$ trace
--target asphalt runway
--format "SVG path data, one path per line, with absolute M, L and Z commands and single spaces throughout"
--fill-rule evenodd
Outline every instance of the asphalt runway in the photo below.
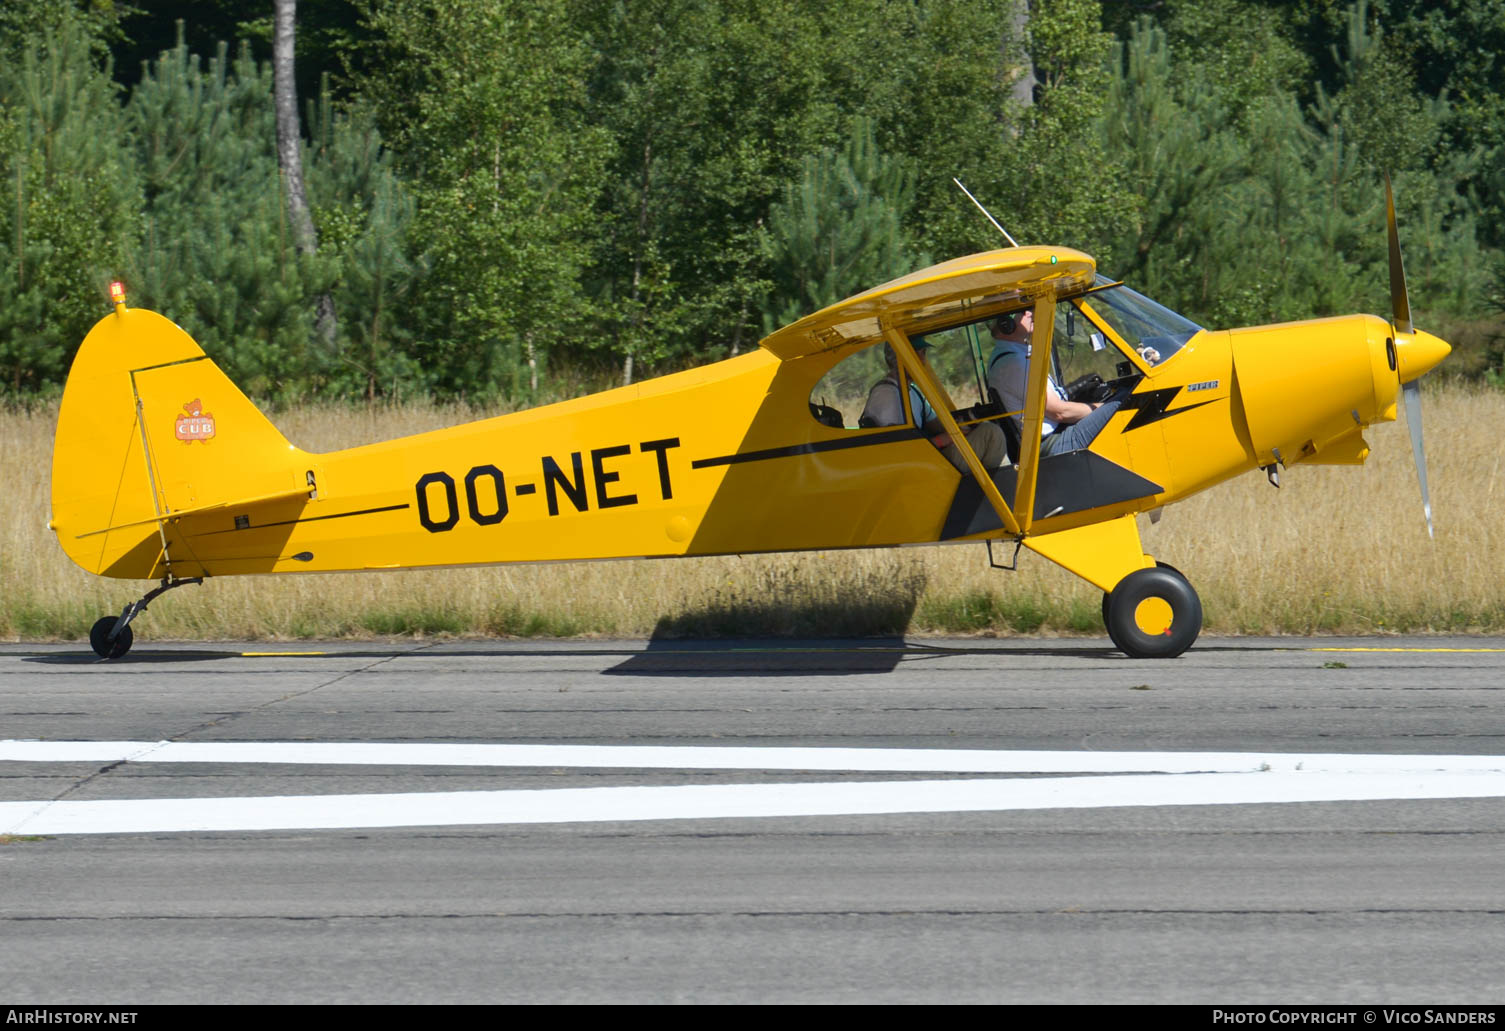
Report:
M 140 643 L 125 660 L 102 664 L 81 646 L 0 646 L 0 982 L 6 1003 L 346 1002 L 882 1002 L 1499 1004 L 1505 983 L 1501 877 L 1505 864 L 1505 638 L 1203 639 L 1180 660 L 1129 661 L 1100 641 L 416 642 L 310 645 Z

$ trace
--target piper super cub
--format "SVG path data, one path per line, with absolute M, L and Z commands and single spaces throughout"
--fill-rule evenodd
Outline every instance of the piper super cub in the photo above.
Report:
M 50 527 L 73 562 L 98 575 L 161 583 L 92 628 L 91 645 L 102 658 L 119 658 L 131 648 L 133 620 L 162 592 L 218 576 L 638 557 L 662 557 L 1003 540 L 1036 552 L 1102 589 L 1105 626 L 1117 647 L 1133 657 L 1173 657 L 1191 645 L 1201 629 L 1201 601 L 1183 574 L 1144 553 L 1135 519 L 1241 473 L 1299 463 L 1357 464 L 1367 456 L 1364 427 L 1393 419 L 1403 391 L 1430 532 L 1417 380 L 1450 353 L 1447 343 L 1412 326 L 1388 181 L 1392 318 L 1356 315 L 1225 331 L 1206 330 L 1125 286 L 1100 277 L 1089 255 L 1059 247 L 1018 246 L 956 258 L 870 289 L 776 331 L 755 351 L 707 366 L 566 402 L 362 447 L 317 454 L 292 446 L 180 327 L 158 314 L 126 306 L 123 290 L 80 346 L 64 390 L 55 441 Z M 988 338 L 1033 320 L 1017 408 L 988 393 Z M 1084 445 L 1053 449 L 1048 412 L 1063 399 L 1087 407 L 1110 398 L 1111 414 Z M 974 445 L 985 422 L 1001 428 L 1011 460 L 985 463 Z M 1097 373 L 1063 390 L 1062 352 Z M 882 420 L 870 414 L 884 381 L 892 415 Z M 970 380 L 978 403 L 962 409 L 956 396 Z

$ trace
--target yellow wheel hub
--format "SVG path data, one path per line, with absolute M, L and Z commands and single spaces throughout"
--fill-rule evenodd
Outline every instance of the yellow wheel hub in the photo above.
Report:
M 1148 636 L 1159 636 L 1168 633 L 1173 621 L 1173 611 L 1169 602 L 1160 597 L 1150 597 L 1139 602 L 1134 611 L 1134 620 L 1139 630 Z

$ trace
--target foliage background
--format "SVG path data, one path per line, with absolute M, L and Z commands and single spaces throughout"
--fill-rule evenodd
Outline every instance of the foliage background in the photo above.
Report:
M 5 499 L 0 636 L 80 636 L 100 613 L 120 608 L 114 587 L 56 563 L 36 513 L 45 509 L 44 467 L 56 399 L 78 341 L 108 308 L 108 281 L 124 277 L 133 303 L 170 314 L 291 432 L 334 447 L 505 411 L 733 355 L 779 324 L 911 269 L 1000 243 L 950 180 L 959 176 L 1021 241 L 1079 247 L 1102 268 L 1210 328 L 1389 308 L 1381 170 L 1394 175 L 1413 311 L 1456 348 L 1433 392 L 1434 486 L 1452 511 L 1480 513 L 1424 543 L 1398 427 L 1379 427 L 1369 468 L 1309 471 L 1276 496 L 1255 477 L 1175 508 L 1176 562 L 1197 568 L 1212 631 L 1498 630 L 1505 622 L 1498 558 L 1500 453 L 1492 437 L 1458 428 L 1496 425 L 1505 371 L 1505 0 L 537 0 L 302 0 L 297 9 L 306 184 L 321 245 L 307 256 L 294 248 L 275 151 L 270 0 L 8 0 L 0 9 L 0 415 L 15 489 Z M 1099 629 L 1099 596 L 1043 562 L 1000 584 L 968 548 L 892 552 L 696 560 L 671 579 L 650 562 L 339 578 L 236 579 L 201 597 L 167 596 L 152 612 L 163 634 L 186 636 L 436 633 L 992 632 Z M 315 300 L 332 295 L 339 319 L 333 340 L 314 332 Z
M 739 353 L 775 325 L 915 267 L 998 243 L 950 181 L 959 175 L 1020 240 L 1074 246 L 1096 256 L 1102 269 L 1210 327 L 1388 308 L 1380 170 L 1393 174 L 1417 319 L 1460 346 L 1452 374 L 1501 382 L 1505 354 L 1505 0 L 846 0 L 303 0 L 298 9 L 306 173 L 321 244 L 313 257 L 293 248 L 276 161 L 269 59 L 271 10 L 218 0 L 11 0 L 0 13 L 0 393 L 18 402 L 58 392 L 76 343 L 107 306 L 106 283 L 123 275 L 133 303 L 170 313 L 254 396 L 277 403 L 316 398 L 533 403 Z M 340 326 L 332 343 L 313 332 L 314 298 L 332 292 Z

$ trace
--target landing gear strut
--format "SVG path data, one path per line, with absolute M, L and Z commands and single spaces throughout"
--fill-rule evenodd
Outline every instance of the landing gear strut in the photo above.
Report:
M 1141 569 L 1129 574 L 1103 600 L 1103 616 L 1109 635 L 1118 648 L 1133 658 L 1172 658 L 1184 652 L 1197 639 L 1202 623 L 1202 609 L 1199 597 L 1184 576 L 1172 567 L 1161 564 L 1154 568 Z
M 164 578 L 159 586 L 150 591 L 142 598 L 127 605 L 119 617 L 105 616 L 94 623 L 89 634 L 91 647 L 100 658 L 108 660 L 123 657 L 132 647 L 134 634 L 129 624 L 147 608 L 150 602 L 169 590 L 189 584 L 202 584 L 203 577 L 177 579 Z

